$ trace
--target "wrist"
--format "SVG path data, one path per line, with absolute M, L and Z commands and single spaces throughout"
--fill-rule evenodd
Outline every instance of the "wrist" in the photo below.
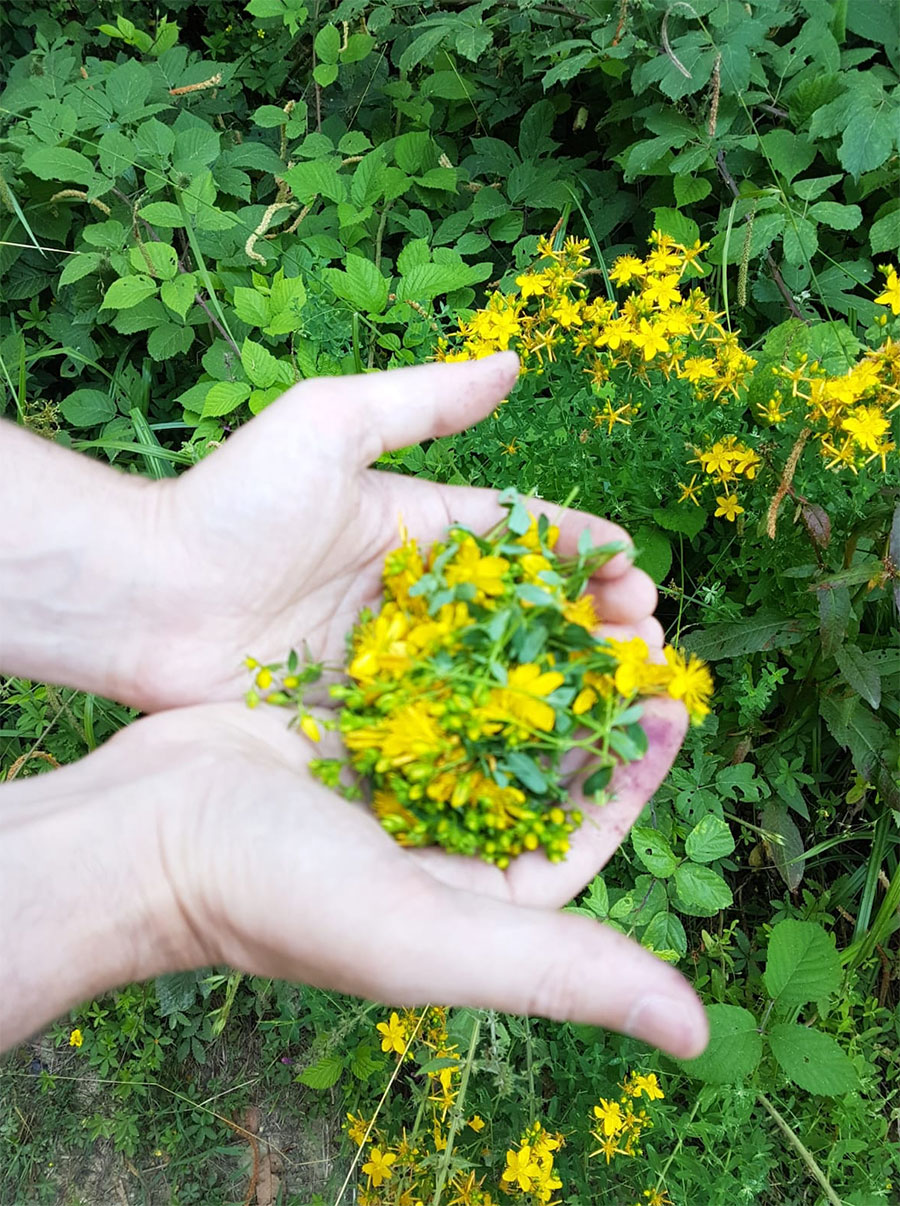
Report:
M 6 515 L 15 517 L 0 534 L 0 668 L 4 673 L 76 687 L 141 707 L 142 700 L 136 667 L 148 659 L 145 650 L 148 612 L 152 612 L 158 553 L 155 539 L 164 484 L 126 474 L 36 437 L 6 422 L 0 422 L 0 502 Z
M 0 913 L 5 919 L 0 935 L 0 962 L 4 975 L 4 991 L 0 998 L 0 1050 L 23 1040 L 42 1025 L 77 1004 L 121 984 L 208 963 L 170 887 L 160 837 L 162 811 L 171 805 L 172 781 L 163 754 L 130 740 L 130 733 L 147 722 L 140 722 L 76 765 L 0 787 Z

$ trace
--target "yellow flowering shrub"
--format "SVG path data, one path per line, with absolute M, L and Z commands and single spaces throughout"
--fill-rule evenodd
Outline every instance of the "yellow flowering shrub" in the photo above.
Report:
M 545 516 L 535 518 L 511 491 L 501 496 L 507 515 L 482 537 L 459 526 L 425 552 L 409 537 L 386 557 L 383 574 L 385 600 L 378 613 L 363 612 L 349 637 L 347 680 L 330 689 L 338 707 L 336 727 L 346 748 L 346 758 L 313 759 L 310 769 L 325 783 L 357 799 L 362 787 L 383 827 L 403 846 L 439 845 L 454 853 L 478 856 L 501 867 L 525 851 L 543 849 L 552 862 L 564 858 L 583 815 L 570 803 L 569 775 L 562 772 L 563 755 L 580 751 L 585 793 L 599 799 L 616 765 L 643 757 L 647 740 L 639 722 L 641 697 L 664 694 L 682 701 L 696 724 L 708 713 L 713 681 L 703 662 L 667 647 L 661 664 L 652 661 L 645 641 L 605 639 L 596 634 L 599 621 L 586 583 L 621 546 L 593 547 L 586 532 L 573 558 L 555 552 L 558 531 Z M 296 707 L 303 731 L 315 741 L 317 724 L 303 704 L 303 683 L 290 664 L 278 683 L 276 666 L 259 667 L 249 700 Z

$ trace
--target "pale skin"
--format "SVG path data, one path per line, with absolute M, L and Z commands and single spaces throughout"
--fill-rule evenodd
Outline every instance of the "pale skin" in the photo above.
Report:
M 506 353 L 485 361 L 302 383 L 176 481 L 151 482 L 121 473 L 0 423 L 0 507 L 17 520 L 0 529 L 0 671 L 104 694 L 150 713 L 75 765 L 0 787 L 0 908 L 6 921 L 0 940 L 0 1046 L 9 1047 L 77 1003 L 123 982 L 176 970 L 220 964 L 362 995 L 391 1004 L 463 1004 L 593 1023 L 636 1035 L 681 1057 L 697 1054 L 708 1037 L 703 1008 L 684 978 L 627 938 L 588 919 L 558 912 L 607 862 L 669 769 L 687 724 L 680 704 L 655 700 L 645 711 L 650 753 L 616 775 L 614 802 L 589 812 L 565 864 L 551 866 L 539 852 L 519 858 L 505 874 L 480 862 L 398 848 L 363 808 L 349 805 L 310 777 L 305 766 L 316 747 L 288 727 L 277 709 L 249 711 L 239 700 L 248 683 L 243 657 L 277 660 L 305 641 L 314 657 L 341 663 L 346 633 L 362 605 L 377 603 L 383 554 L 397 544 L 400 519 L 422 546 L 443 535 L 451 519 L 484 531 L 501 515 L 494 492 L 445 487 L 367 468 L 384 451 L 461 429 L 489 414 L 515 383 L 516 360 Z M 600 570 L 590 585 L 606 631 L 662 643 L 652 582 L 621 553 Z M 615 524 L 549 508 L 567 552 L 587 525 L 597 545 L 628 538 Z

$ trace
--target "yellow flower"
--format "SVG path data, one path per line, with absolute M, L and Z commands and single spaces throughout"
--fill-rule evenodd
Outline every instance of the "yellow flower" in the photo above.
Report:
M 555 723 L 555 710 L 543 698 L 557 689 L 564 681 L 564 675 L 556 671 L 542 672 L 537 664 L 525 663 L 510 670 L 506 686 L 492 691 L 490 701 L 481 712 L 488 718 L 516 721 L 524 727 L 551 732 Z
M 841 423 L 841 428 L 850 433 L 854 441 L 863 449 L 874 452 L 878 450 L 878 442 L 880 438 L 888 430 L 889 422 L 877 406 L 859 406 L 854 409 L 852 416 L 844 419 Z
M 80 1048 L 83 1043 L 83 1035 L 81 1029 L 77 1028 L 72 1030 L 69 1040 L 69 1046 L 76 1048 Z
M 717 371 L 715 361 L 708 357 L 689 357 L 685 359 L 679 376 L 695 385 L 704 380 L 715 379 Z
M 542 296 L 548 293 L 551 283 L 551 277 L 546 273 L 534 273 L 530 272 L 516 277 L 516 283 L 519 287 L 522 300 L 526 301 L 533 296 Z
M 674 273 L 660 277 L 650 279 L 643 288 L 642 298 L 664 311 L 669 309 L 671 305 L 681 300 L 681 296 L 678 289 L 678 278 Z
M 485 1121 L 477 1114 L 467 1121 L 467 1125 L 477 1133 L 484 1129 L 485 1125 Z
M 643 1092 L 649 1100 L 664 1099 L 664 1094 L 658 1083 L 656 1073 L 650 1073 L 646 1075 L 634 1074 L 631 1079 L 630 1091 L 632 1096 L 638 1097 Z
M 397 1156 L 389 1151 L 382 1153 L 378 1147 L 371 1147 L 368 1162 L 362 1165 L 362 1171 L 370 1180 L 376 1188 L 385 1180 L 390 1178 L 392 1174 L 390 1166 L 397 1160 Z
M 594 1114 L 600 1121 L 600 1128 L 605 1136 L 613 1136 L 623 1129 L 625 1122 L 620 1103 L 616 1101 L 611 1101 L 601 1098 L 600 1104 L 593 1107 Z
M 575 600 L 565 602 L 562 609 L 564 617 L 571 623 L 577 624 L 589 630 L 596 628 L 599 623 L 599 618 L 596 612 L 592 597 L 588 594 L 583 594 Z
M 667 663 L 674 673 L 667 687 L 667 691 L 670 696 L 683 702 L 688 712 L 692 724 L 696 725 L 701 723 L 710 710 L 708 702 L 713 692 L 713 683 L 712 676 L 707 666 L 694 653 L 687 658 L 673 647 L 667 646 L 664 651 Z
M 876 304 L 890 306 L 893 315 L 900 315 L 900 278 L 892 265 L 887 271 L 885 287 L 882 293 L 874 299 Z
M 589 1154 L 592 1156 L 603 1154 L 608 1165 L 615 1154 L 624 1154 L 623 1150 L 618 1147 L 617 1139 L 615 1135 L 611 1135 L 605 1137 L 600 1143 L 600 1148 Z
M 363 1114 L 355 1115 L 348 1112 L 345 1128 L 350 1139 L 360 1148 L 365 1141 L 368 1125 Z
M 567 329 L 574 325 L 581 325 L 582 321 L 581 309 L 578 303 L 566 297 L 561 297 L 551 312 L 552 317 L 556 319 L 562 327 Z
M 614 352 L 624 343 L 633 341 L 634 329 L 632 324 L 627 317 L 621 316 L 607 322 L 601 329 L 596 340 L 597 345 L 601 347 L 605 346 Z
M 409 621 L 395 604 L 388 602 L 384 606 L 378 616 L 364 624 L 360 630 L 354 646 L 354 655 L 348 668 L 349 675 L 361 682 L 373 681 L 382 671 L 395 676 L 409 664 L 405 639 L 409 630 Z
M 717 507 L 714 513 L 715 517 L 724 517 L 730 522 L 734 522 L 739 514 L 744 513 L 744 508 L 739 505 L 736 494 L 729 494 L 716 497 Z
M 502 557 L 482 555 L 474 538 L 467 535 L 460 543 L 456 554 L 445 570 L 448 585 L 470 583 L 476 587 L 478 601 L 482 601 L 485 595 L 495 597 L 503 594 L 505 587 L 503 576 L 510 563 Z
M 645 681 L 649 654 L 648 646 L 643 639 L 636 637 L 625 642 L 612 638 L 606 638 L 606 644 L 618 663 L 614 675 L 615 686 L 619 693 L 627 697 L 637 693 Z
M 381 1049 L 385 1052 L 391 1051 L 402 1055 L 406 1049 L 408 1038 L 408 1033 L 405 1025 L 401 1022 L 397 1012 L 393 1011 L 390 1015 L 389 1021 L 378 1023 L 376 1029 L 382 1034 Z
M 645 318 L 640 318 L 638 330 L 631 335 L 632 342 L 641 349 L 645 360 L 651 360 L 659 353 L 667 353 L 670 349 L 670 345 L 663 335 L 658 324 L 653 324 Z
M 508 1183 L 517 1185 L 521 1191 L 526 1193 L 531 1191 L 532 1183 L 541 1177 L 541 1169 L 532 1156 L 532 1150 L 530 1145 L 524 1144 L 518 1152 L 511 1149 L 507 1151 L 507 1166 L 502 1175 L 502 1180 Z
M 699 507 L 700 504 L 696 492 L 698 488 L 696 485 L 697 476 L 695 473 L 688 484 L 678 483 L 680 491 L 678 502 L 690 501 Z
M 633 279 L 642 279 L 646 274 L 646 268 L 642 260 L 632 255 L 624 255 L 616 259 L 609 273 L 610 280 L 615 284 L 626 285 Z
M 518 543 L 536 552 L 540 551 L 540 542 L 538 520 L 532 515 L 530 525 L 526 532 L 517 538 Z M 559 528 L 552 524 L 547 527 L 544 541 L 546 548 L 553 549 L 559 538 Z

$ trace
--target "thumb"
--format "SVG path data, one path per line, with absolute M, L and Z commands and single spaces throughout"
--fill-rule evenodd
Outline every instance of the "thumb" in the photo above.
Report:
M 395 954 L 389 961 L 379 960 L 377 979 L 362 990 L 394 1003 L 422 1004 L 425 1000 L 598 1025 L 639 1038 L 682 1059 L 698 1055 L 708 1042 L 708 1025 L 702 1004 L 681 975 L 622 934 L 582 916 L 519 907 L 436 884 L 411 908 L 382 912 L 381 917 L 397 917 L 396 933 L 389 936 L 381 926 L 382 943 Z

